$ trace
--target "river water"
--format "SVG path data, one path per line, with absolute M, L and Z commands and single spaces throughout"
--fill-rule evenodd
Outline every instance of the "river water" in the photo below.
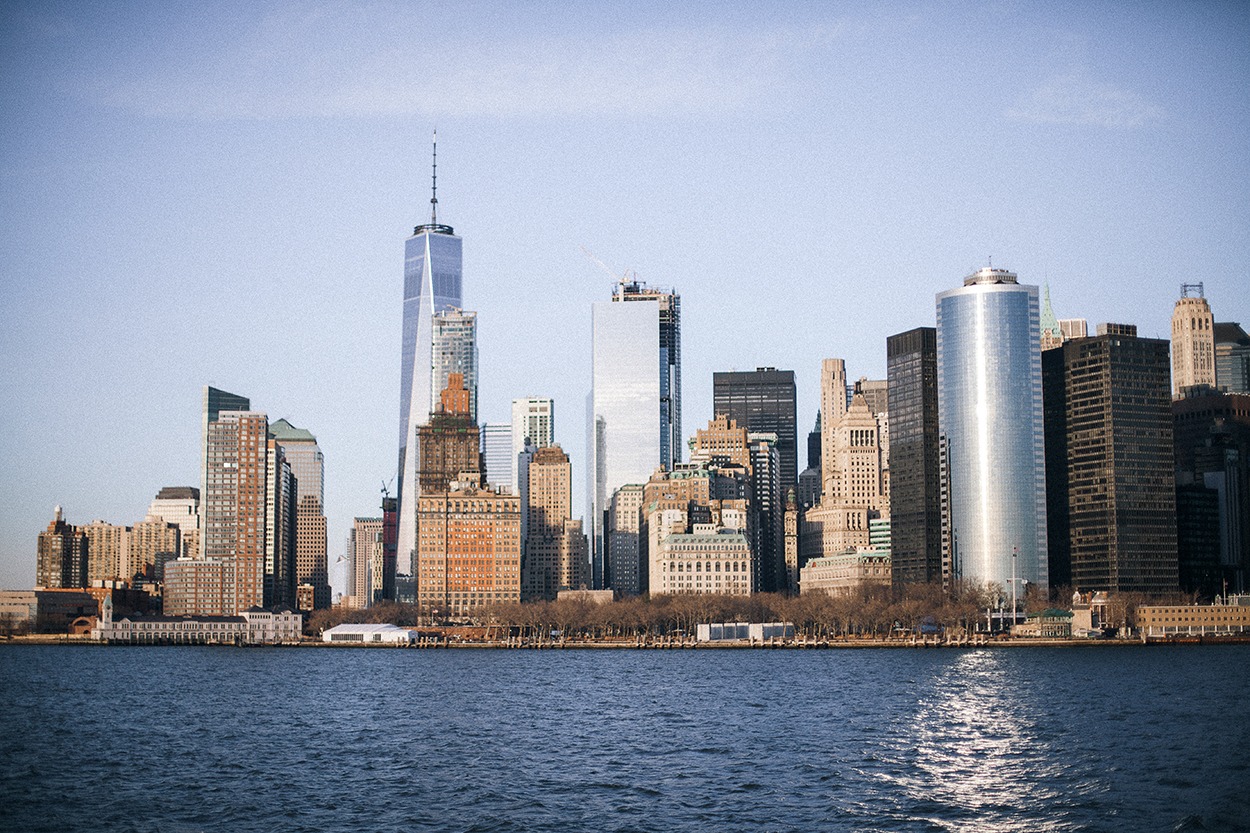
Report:
M 29 831 L 729 831 L 1250 831 L 1250 648 L 1246 646 L 1185 646 L 898 650 L 577 650 L 559 651 L 0 646 L 0 830 Z

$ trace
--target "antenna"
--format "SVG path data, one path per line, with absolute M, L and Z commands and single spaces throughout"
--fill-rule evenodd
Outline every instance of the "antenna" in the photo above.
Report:
M 1181 284 L 1181 298 L 1193 297 L 1204 298 L 1204 286 L 1202 282 L 1194 284 Z
M 437 225 L 437 162 L 437 131 L 435 127 L 433 134 L 433 169 L 432 188 L 431 209 L 431 225 Z

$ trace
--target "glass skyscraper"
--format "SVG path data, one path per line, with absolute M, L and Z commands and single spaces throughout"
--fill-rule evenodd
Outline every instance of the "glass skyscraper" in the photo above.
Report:
M 751 432 L 771 432 L 777 435 L 776 446 L 780 455 L 780 476 L 783 489 L 797 484 L 798 475 L 796 440 L 796 400 L 794 371 L 762 367 L 752 371 L 713 372 L 714 415 L 726 415 Z
M 402 573 L 409 570 L 416 543 L 417 468 L 420 456 L 417 439 L 417 427 L 427 421 L 437 399 L 433 381 L 434 347 L 433 318 L 436 313 L 462 308 L 462 241 L 450 226 L 436 223 L 437 196 L 432 199 L 431 223 L 417 226 L 405 245 L 405 253 L 398 478 L 397 489 L 399 505 L 397 552 L 397 570 Z
M 1041 377 L 1038 287 L 1019 285 L 1015 273 L 986 266 L 965 279 L 962 287 L 936 295 L 939 424 L 947 445 L 951 523 L 956 540 L 956 578 L 999 585 L 1010 599 L 1013 571 L 1018 583 L 1016 590 L 1022 599 L 1027 584 L 1048 586 L 1042 383 Z
M 669 470 L 681 460 L 680 295 L 650 288 L 636 281 L 623 281 L 615 288 L 612 301 L 595 303 L 592 308 L 592 388 L 589 405 L 587 439 L 590 472 L 587 481 L 594 542 L 593 579 L 598 587 L 602 578 L 605 517 L 615 490 L 626 484 L 645 484 L 657 468 Z

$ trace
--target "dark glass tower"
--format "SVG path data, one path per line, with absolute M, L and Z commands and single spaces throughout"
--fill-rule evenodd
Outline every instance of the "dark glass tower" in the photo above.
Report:
M 405 244 L 405 255 L 398 469 L 397 489 L 398 517 L 396 568 L 398 573 L 409 573 L 416 546 L 416 523 L 417 473 L 420 457 L 416 428 L 428 420 L 438 396 L 433 377 L 433 318 L 436 313 L 462 307 L 462 239 L 454 235 L 452 227 L 437 223 L 436 160 L 435 154 L 434 192 L 431 201 L 431 223 L 416 226 Z
M 1137 337 L 1134 325 L 1102 325 L 1097 336 L 1070 340 L 1043 354 L 1043 384 L 1051 583 L 1057 585 L 1069 584 L 1083 592 L 1096 591 L 1166 593 L 1178 590 L 1177 519 L 1171 411 L 1169 341 Z
M 776 434 L 780 456 L 780 472 L 783 490 L 797 483 L 796 402 L 794 371 L 766 367 L 751 371 L 714 372 L 713 379 L 714 415 L 725 415 L 750 432 Z
M 936 329 L 922 326 L 887 338 L 887 347 L 891 488 L 890 503 L 893 582 L 895 586 L 942 581 L 941 497 L 938 408 Z

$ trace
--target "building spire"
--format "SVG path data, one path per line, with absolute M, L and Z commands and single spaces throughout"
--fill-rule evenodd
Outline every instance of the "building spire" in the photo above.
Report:
M 433 135 L 433 165 L 432 188 L 431 209 L 431 225 L 437 225 L 437 130 L 435 129 Z

